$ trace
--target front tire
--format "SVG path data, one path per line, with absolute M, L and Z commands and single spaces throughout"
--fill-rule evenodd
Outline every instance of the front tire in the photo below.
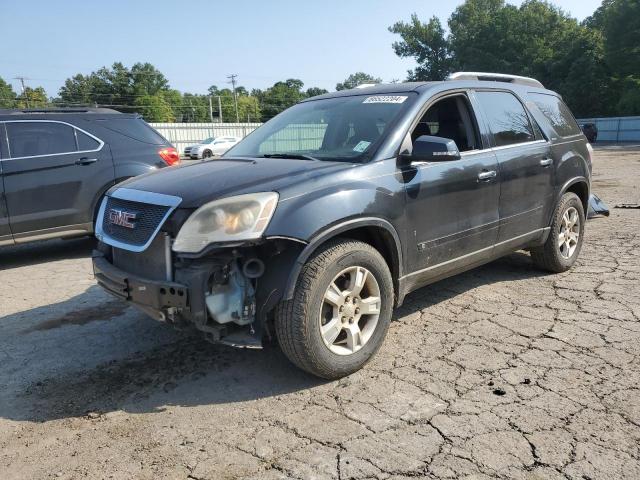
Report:
M 534 263 L 537 267 L 555 273 L 559 273 L 569 270 L 575 262 L 580 252 L 584 236 L 585 215 L 582 203 L 576 193 L 568 192 L 562 196 L 555 210 L 550 233 L 544 245 L 531 249 L 531 256 Z
M 205 150 L 203 153 L 202 158 L 205 159 L 211 158 L 213 155 L 211 150 Z
M 341 239 L 328 242 L 306 262 L 300 274 L 292 300 L 283 302 L 278 307 L 275 320 L 276 332 L 280 346 L 287 357 L 298 367 L 314 375 L 328 379 L 337 379 L 357 371 L 369 361 L 382 345 L 390 324 L 393 305 L 393 283 L 389 269 L 384 259 L 376 249 L 363 242 Z

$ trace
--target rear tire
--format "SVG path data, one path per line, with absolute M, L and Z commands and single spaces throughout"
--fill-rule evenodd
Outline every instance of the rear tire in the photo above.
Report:
M 563 195 L 556 207 L 549 235 L 544 245 L 531 249 L 531 256 L 534 263 L 538 268 L 556 273 L 560 273 L 569 270 L 573 265 L 578 257 L 582 244 L 584 236 L 585 215 L 582 202 L 575 193 L 569 192 Z
M 292 300 L 283 302 L 277 307 L 275 320 L 276 334 L 281 348 L 290 361 L 300 368 L 316 376 L 328 379 L 337 379 L 357 371 L 369 361 L 382 345 L 390 324 L 393 305 L 393 282 L 388 266 L 378 251 L 368 244 L 353 240 L 338 239 L 328 242 L 305 263 L 300 274 Z

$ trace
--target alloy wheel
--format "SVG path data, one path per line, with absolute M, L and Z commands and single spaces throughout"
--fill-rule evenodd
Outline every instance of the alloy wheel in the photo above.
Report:
M 330 351 L 338 355 L 350 355 L 358 351 L 365 346 L 375 332 L 381 309 L 381 301 L 380 288 L 378 282 L 373 274 L 365 268 L 360 266 L 352 266 L 338 273 L 330 283 L 324 294 L 319 319 L 320 333 L 325 344 Z
M 577 247 L 580 233 L 580 218 L 577 209 L 574 207 L 569 207 L 563 215 L 560 231 L 558 235 L 558 247 L 563 258 L 568 259 L 573 255 Z

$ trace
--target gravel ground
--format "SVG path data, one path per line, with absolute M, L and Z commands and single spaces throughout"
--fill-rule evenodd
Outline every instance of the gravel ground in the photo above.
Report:
M 177 332 L 112 299 L 95 286 L 88 257 L 92 244 L 90 240 L 56 241 L 0 250 L 0 464 L 0 478 L 282 479 L 443 478 L 611 479 L 640 477 L 640 210 L 612 209 L 611 218 L 589 221 L 581 257 L 572 272 L 550 276 L 532 268 L 527 254 L 521 252 L 413 293 L 396 313 L 386 343 L 374 361 L 361 372 L 336 382 L 322 382 L 294 369 L 277 349 L 243 351 L 208 344 L 187 333 Z M 640 150 L 609 148 L 597 150 L 593 189 L 611 206 L 639 201 Z

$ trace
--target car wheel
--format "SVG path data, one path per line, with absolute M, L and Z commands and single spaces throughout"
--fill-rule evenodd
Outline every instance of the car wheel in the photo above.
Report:
M 203 153 L 203 158 L 208 158 L 212 157 L 212 151 L 210 150 L 205 150 Z
M 280 303 L 276 312 L 275 326 L 279 343 L 286 356 L 298 367 L 317 376 L 328 379 L 336 379 L 350 374 L 362 368 L 379 349 L 385 337 L 390 323 L 394 297 L 392 277 L 385 261 L 376 249 L 363 242 L 342 239 L 329 242 L 311 257 L 302 268 L 292 300 Z
M 570 192 L 563 195 L 555 210 L 550 233 L 544 245 L 531 249 L 531 254 L 534 264 L 542 269 L 557 273 L 566 271 L 572 267 L 578 257 L 582 244 L 584 236 L 585 215 L 582 203 L 576 194 Z

